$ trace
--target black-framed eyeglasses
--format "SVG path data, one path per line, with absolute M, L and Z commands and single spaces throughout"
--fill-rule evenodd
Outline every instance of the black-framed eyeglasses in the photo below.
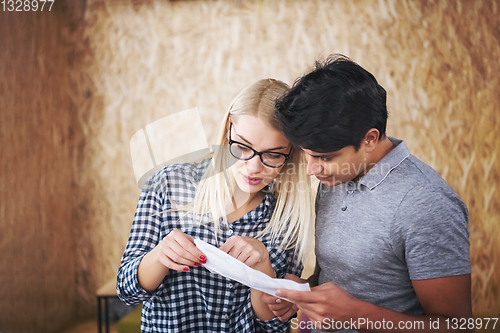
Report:
M 229 136 L 229 148 L 231 155 L 237 159 L 246 161 L 252 159 L 256 155 L 258 155 L 262 163 L 266 166 L 273 168 L 278 168 L 284 165 L 290 156 L 293 146 L 290 149 L 289 153 L 287 154 L 276 152 L 266 151 L 260 152 L 255 150 L 247 145 L 231 139 L 231 133 L 232 123 L 230 123 Z

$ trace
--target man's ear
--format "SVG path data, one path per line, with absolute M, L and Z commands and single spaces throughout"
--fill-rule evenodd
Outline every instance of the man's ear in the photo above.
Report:
M 365 152 L 370 153 L 377 147 L 379 139 L 380 134 L 378 130 L 374 128 L 371 128 L 366 134 L 361 144 L 361 145 L 365 147 Z

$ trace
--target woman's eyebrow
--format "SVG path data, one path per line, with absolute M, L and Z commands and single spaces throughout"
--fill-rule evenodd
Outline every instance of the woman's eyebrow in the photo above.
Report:
M 252 146 L 252 143 L 246 139 L 242 136 L 236 133 L 234 133 L 246 143 L 251 146 Z M 264 150 L 265 151 L 278 150 L 283 149 L 288 147 L 286 146 L 281 146 L 277 147 Z
M 289 147 L 281 146 L 280 147 L 272 148 L 265 150 L 266 151 L 279 150 L 284 149 Z

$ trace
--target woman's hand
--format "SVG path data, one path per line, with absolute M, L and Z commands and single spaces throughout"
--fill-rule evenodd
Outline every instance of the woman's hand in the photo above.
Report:
M 271 295 L 263 294 L 262 297 L 262 301 L 267 304 L 269 308 L 273 313 L 280 321 L 285 322 L 298 311 L 298 306 L 294 304 Z M 307 281 L 296 276 L 291 274 L 287 274 L 284 278 L 300 283 L 307 283 Z
M 269 254 L 267 249 L 265 245 L 260 241 L 252 237 L 232 236 L 220 247 L 220 251 L 221 250 L 251 267 L 259 264 L 264 263 L 269 260 Z
M 157 258 L 166 268 L 178 271 L 189 271 L 189 266 L 199 266 L 202 264 L 206 263 L 206 256 L 195 245 L 193 237 L 187 235 L 180 230 L 175 229 L 170 232 L 158 245 L 159 250 L 157 254 Z
M 275 277 L 275 273 L 269 259 L 269 254 L 267 249 L 262 242 L 252 237 L 232 236 L 220 247 L 220 249 L 247 265 L 272 277 Z M 269 320 L 275 317 L 275 316 L 268 306 L 262 299 L 263 292 L 255 289 L 251 289 L 251 302 L 254 313 L 260 320 Z

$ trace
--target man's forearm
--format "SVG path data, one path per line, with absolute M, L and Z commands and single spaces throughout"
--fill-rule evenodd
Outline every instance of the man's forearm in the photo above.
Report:
M 321 270 L 317 261 L 316 262 L 313 274 L 307 279 L 307 281 L 310 285 L 312 287 L 318 286 L 319 282 L 319 277 Z
M 319 279 L 319 274 L 312 274 L 307 280 L 307 284 L 308 282 L 311 287 L 316 287 L 318 285 Z
M 318 285 L 319 283 L 319 273 L 313 273 L 307 280 L 307 281 L 311 287 L 314 287 Z
M 371 332 L 382 333 L 389 332 L 396 333 L 401 332 L 424 333 L 458 332 L 451 319 L 441 315 L 430 315 L 416 316 L 408 315 L 384 308 L 365 302 L 361 302 L 359 309 L 358 318 L 356 318 L 357 328 L 360 332 Z M 474 330 L 460 330 L 460 332 L 474 332 Z

